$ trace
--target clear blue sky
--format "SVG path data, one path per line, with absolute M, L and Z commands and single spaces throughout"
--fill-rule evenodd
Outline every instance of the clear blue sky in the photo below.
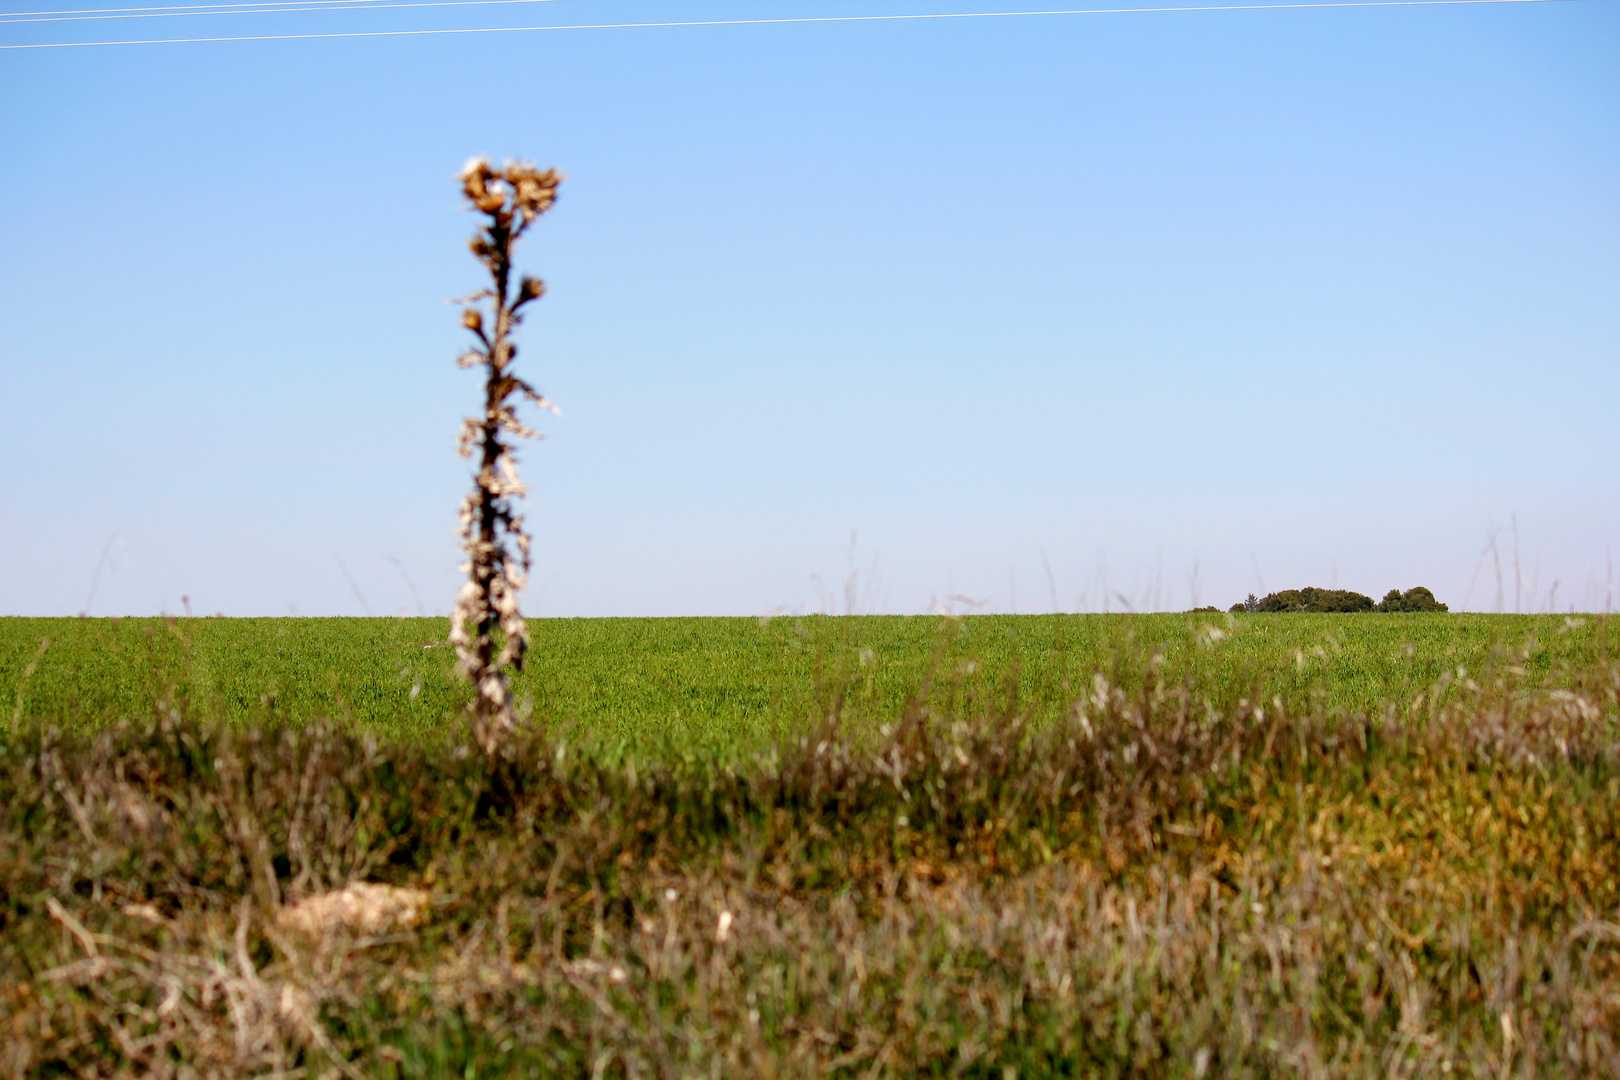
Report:
M 845 575 L 856 567 L 858 610 L 916 612 L 964 595 L 991 611 L 1226 606 L 1251 591 L 1332 583 L 1375 595 L 1424 583 L 1455 608 L 1602 609 L 1619 581 L 1607 563 L 1620 535 L 1620 8 L 1611 0 L 1561 3 L 666 28 L 0 51 L 0 614 L 57 614 L 91 614 L 202 613 L 416 613 L 448 611 L 457 586 L 454 514 L 468 471 L 451 450 L 459 419 L 478 399 L 450 299 L 479 286 L 453 176 L 468 155 L 522 156 L 568 173 L 559 203 L 520 255 L 551 287 L 523 332 L 521 367 L 564 411 L 522 455 L 537 562 L 525 610 L 538 615 L 746 614 L 845 607 Z M 0 42 L 1018 8 L 997 3 L 564 0 L 536 5 L 0 25 Z M 4 0 L 7 13 L 76 6 Z

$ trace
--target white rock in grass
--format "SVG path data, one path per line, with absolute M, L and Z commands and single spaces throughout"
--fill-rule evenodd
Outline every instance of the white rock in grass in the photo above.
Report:
M 315 937 L 323 937 L 341 930 L 366 935 L 382 934 L 394 928 L 415 926 L 421 921 L 432 897 L 425 891 L 371 883 L 353 883 L 345 888 L 311 896 L 282 910 L 277 921 L 281 926 Z

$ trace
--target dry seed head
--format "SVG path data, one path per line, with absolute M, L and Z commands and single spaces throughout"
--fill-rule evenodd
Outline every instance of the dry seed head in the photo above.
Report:
M 543 438 L 543 434 L 538 431 L 527 426 L 514 418 L 503 420 L 503 429 L 515 437 L 539 440 Z
M 464 458 L 472 458 L 481 429 L 477 422 L 471 419 L 464 419 L 461 431 L 456 440 L 457 455 Z M 460 523 L 464 529 L 473 519 L 473 509 L 468 500 L 464 500 L 460 513 Z
M 532 163 L 509 161 L 503 173 L 504 180 L 514 190 L 514 209 L 522 215 L 525 225 L 549 209 L 555 201 L 557 188 L 563 178 L 555 169 L 538 170 Z
M 505 190 L 499 179 L 500 174 L 491 168 L 487 160 L 482 158 L 473 158 L 466 163 L 460 175 L 464 195 L 480 210 L 486 213 L 493 213 L 501 209 L 505 202 Z
M 503 226 L 515 215 L 521 217 L 523 227 L 527 226 L 554 204 L 557 188 L 564 177 L 554 169 L 540 170 L 530 163 L 510 160 L 501 170 L 493 169 L 485 158 L 473 158 L 468 161 L 459 176 L 465 197 L 480 211 L 490 216 Z M 484 257 L 489 253 L 475 250 L 475 254 Z
M 491 186 L 473 200 L 476 207 L 485 213 L 494 214 L 504 210 L 507 196 L 505 186 L 497 182 Z

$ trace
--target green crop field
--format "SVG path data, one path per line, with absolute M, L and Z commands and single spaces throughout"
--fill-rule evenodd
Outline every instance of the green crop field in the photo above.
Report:
M 1620 1077 L 1620 661 L 1605 617 L 1285 614 L 536 621 L 532 669 L 515 683 L 530 723 L 489 756 L 470 748 L 442 620 L 0 620 L 0 1076 L 565 1077 Z
M 856 732 L 893 721 L 928 680 L 935 703 L 964 699 L 982 711 L 1002 711 L 1009 701 L 1041 722 L 1061 715 L 1099 672 L 1158 652 L 1166 676 L 1225 709 L 1244 697 L 1367 711 L 1404 699 L 1459 666 L 1477 672 L 1510 653 L 1539 680 L 1589 665 L 1599 647 L 1599 621 L 1553 616 L 1427 615 L 1169 615 L 844 617 L 536 620 L 529 670 L 515 680 L 515 695 L 540 725 L 592 747 L 724 751 L 757 748 L 837 709 Z M 18 720 L 79 726 L 150 717 L 159 700 L 182 701 L 188 712 L 248 723 L 343 718 L 395 738 L 422 739 L 456 731 L 470 691 L 456 675 L 444 619 L 38 619 L 0 618 L 0 703 Z

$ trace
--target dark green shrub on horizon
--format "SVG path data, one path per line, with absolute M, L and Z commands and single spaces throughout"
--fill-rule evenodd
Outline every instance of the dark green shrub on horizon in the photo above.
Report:
M 1407 590 L 1404 594 L 1392 588 L 1374 610 L 1382 612 L 1445 612 L 1449 610 L 1448 605 L 1438 602 L 1433 594 L 1428 588 L 1420 586 Z
M 1393 589 L 1376 605 L 1369 596 L 1347 590 L 1330 590 L 1311 587 L 1295 590 L 1282 590 L 1258 599 L 1251 593 L 1246 600 L 1233 605 L 1229 612 L 1306 613 L 1403 612 L 1448 612 L 1448 605 L 1438 602 L 1429 588 L 1418 586 L 1404 592 Z
M 1341 613 L 1371 611 L 1375 609 L 1374 601 L 1368 596 L 1347 590 L 1333 590 L 1307 587 L 1299 590 L 1285 590 L 1269 594 L 1259 602 L 1257 611 L 1266 612 Z

